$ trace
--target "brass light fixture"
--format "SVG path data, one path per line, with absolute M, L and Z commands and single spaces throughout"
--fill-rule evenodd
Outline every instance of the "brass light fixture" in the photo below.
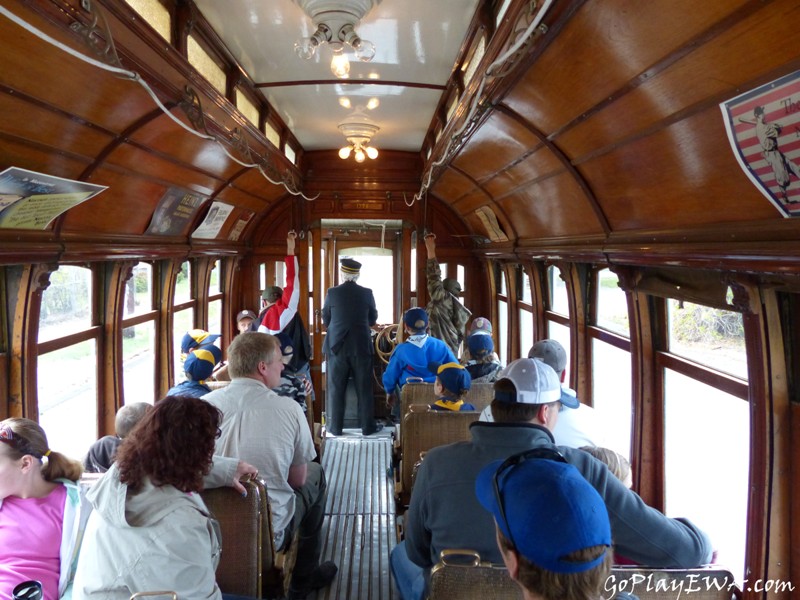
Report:
M 332 51 L 331 71 L 338 78 L 349 78 L 350 65 L 346 50 L 350 46 L 358 59 L 365 62 L 371 61 L 375 54 L 376 49 L 373 43 L 359 37 L 355 30 L 366 13 L 379 4 L 381 0 L 294 0 L 311 19 L 317 28 L 311 37 L 301 39 L 294 43 L 295 51 L 300 58 L 311 59 L 320 45 L 327 43 Z

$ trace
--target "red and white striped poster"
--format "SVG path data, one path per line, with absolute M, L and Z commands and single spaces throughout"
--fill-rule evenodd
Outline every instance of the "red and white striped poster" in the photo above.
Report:
M 738 162 L 751 180 L 785 217 L 800 216 L 800 70 L 720 104 L 731 145 Z

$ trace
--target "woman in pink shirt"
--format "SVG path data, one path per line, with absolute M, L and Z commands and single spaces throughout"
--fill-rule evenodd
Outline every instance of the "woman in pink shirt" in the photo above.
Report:
M 81 504 L 76 483 L 83 469 L 80 463 L 50 450 L 45 433 L 36 422 L 22 418 L 11 418 L 0 422 L 0 600 L 10 599 L 14 588 L 23 581 L 35 580 L 42 583 L 45 599 L 59 598 L 67 588 L 70 578 L 79 530 Z

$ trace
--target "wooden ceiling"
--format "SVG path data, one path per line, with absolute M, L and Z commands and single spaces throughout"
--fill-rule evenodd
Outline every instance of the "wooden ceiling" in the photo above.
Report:
M 476 79 L 466 87 L 454 117 L 448 124 L 441 109 L 421 152 L 386 151 L 368 166 L 339 160 L 334 149 L 300 153 L 296 167 L 175 51 L 135 19 L 122 0 L 95 1 L 105 14 L 123 67 L 140 73 L 176 118 L 196 129 L 184 100 L 187 86 L 197 93 L 211 140 L 192 135 L 165 115 L 139 84 L 84 63 L 47 43 L 0 15 L 0 170 L 12 166 L 106 186 L 108 190 L 63 214 L 44 232 L 22 236 L 15 230 L 0 230 L 0 240 L 68 244 L 93 240 L 114 241 L 120 254 L 141 255 L 158 247 L 192 247 L 190 232 L 205 216 L 202 210 L 180 235 L 160 240 L 143 235 L 162 196 L 173 186 L 234 206 L 233 217 L 209 248 L 234 252 L 263 242 L 277 215 L 297 228 L 327 217 L 398 218 L 435 228 L 428 211 L 438 211 L 463 234 L 488 235 L 478 209 L 490 208 L 509 241 L 473 247 L 476 251 L 555 256 L 592 255 L 630 262 L 643 255 L 672 264 L 678 243 L 693 250 L 694 260 L 712 266 L 723 259 L 739 260 L 748 269 L 794 269 L 800 255 L 800 227 L 796 218 L 784 218 L 746 176 L 731 150 L 719 103 L 800 69 L 800 49 L 796 31 L 800 7 L 795 0 L 604 0 L 555 2 L 545 17 L 546 33 L 538 33 L 501 75 L 487 80 L 480 109 L 431 177 L 426 203 L 408 206 L 434 162 L 443 159 L 448 138 L 463 125 L 478 87 Z M 85 53 L 89 50 L 70 24 L 88 21 L 79 0 L 8 0 L 5 8 L 64 44 Z M 482 68 L 502 53 L 527 21 L 528 2 L 514 2 L 488 45 Z M 243 166 L 229 157 L 261 163 L 274 182 L 283 180 L 317 201 L 310 202 L 267 180 L 258 169 Z M 238 216 L 254 216 L 240 241 L 227 240 Z

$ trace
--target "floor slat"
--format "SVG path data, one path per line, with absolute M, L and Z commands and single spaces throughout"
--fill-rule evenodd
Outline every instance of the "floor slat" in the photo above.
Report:
M 392 438 L 363 439 L 346 437 L 327 439 L 322 463 L 328 482 L 328 496 L 323 534 L 322 560 L 333 560 L 340 567 L 337 577 L 330 587 L 308 598 L 319 600 L 391 600 L 397 596 L 390 577 L 389 554 L 396 543 L 395 510 L 392 482 L 387 475 L 387 468 L 391 465 Z

